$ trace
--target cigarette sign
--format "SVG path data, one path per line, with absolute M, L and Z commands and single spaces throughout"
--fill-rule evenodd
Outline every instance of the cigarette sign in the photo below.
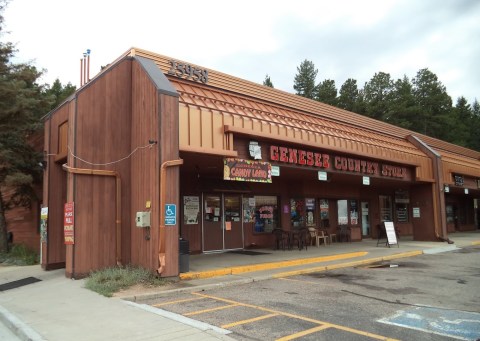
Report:
M 73 245 L 74 243 L 74 203 L 72 202 L 70 203 L 66 203 L 64 207 L 64 244 L 69 245 Z

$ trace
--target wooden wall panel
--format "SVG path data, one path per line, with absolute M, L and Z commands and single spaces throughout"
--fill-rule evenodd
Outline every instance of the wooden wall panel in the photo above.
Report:
M 132 95 L 131 146 L 140 146 L 148 144 L 149 139 L 158 143 L 153 146 L 133 155 L 132 157 L 130 182 L 132 187 L 131 194 L 131 210 L 133 215 L 137 212 L 149 211 L 151 215 L 151 229 L 137 228 L 133 216 L 129 222 L 131 238 L 131 260 L 133 264 L 154 270 L 158 269 L 159 222 L 160 206 L 159 197 L 159 149 L 164 141 L 160 139 L 158 132 L 160 115 L 167 115 L 158 111 L 158 98 L 157 91 L 149 76 L 138 63 L 134 62 L 132 66 Z M 152 204 L 150 210 L 146 206 L 147 200 Z
M 130 139 L 131 109 L 131 62 L 126 59 L 87 85 L 77 93 L 77 103 L 74 118 L 74 136 L 70 139 L 73 152 L 78 158 L 73 158 L 69 154 L 69 166 L 78 168 L 114 170 L 120 174 L 120 178 L 127 180 L 130 176 L 130 159 L 119 161 L 131 153 Z M 115 178 L 110 176 L 86 175 L 75 174 L 71 176 L 73 185 L 72 191 L 75 204 L 75 243 L 72 256 L 73 262 L 72 277 L 83 277 L 92 270 L 115 265 L 116 259 Z M 131 219 L 130 210 L 130 190 L 129 181 L 123 181 L 121 198 L 122 244 L 121 248 L 122 262 L 129 263 L 130 257 L 128 223 Z
M 163 114 L 160 121 L 160 146 L 161 150 L 160 155 L 160 164 L 170 160 L 179 160 L 179 138 L 178 134 L 179 130 L 178 113 L 178 98 L 165 95 L 159 95 L 158 111 Z M 161 273 L 162 277 L 178 276 L 179 270 L 179 220 L 176 225 L 166 226 L 165 231 L 166 262 L 164 271 Z M 166 179 L 160 179 L 165 185 L 165 204 L 175 204 L 178 209 L 180 208 L 179 172 L 180 166 L 167 167 L 165 173 Z M 177 219 L 180 216 L 177 211 Z

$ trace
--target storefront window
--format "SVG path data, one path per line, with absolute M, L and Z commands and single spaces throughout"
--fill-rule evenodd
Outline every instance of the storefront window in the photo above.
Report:
M 406 223 L 409 221 L 408 216 L 408 204 L 396 203 L 395 206 L 396 216 L 397 222 L 402 223 Z
M 329 221 L 330 217 L 329 212 L 329 203 L 328 199 L 321 199 L 319 200 L 320 212 L 320 218 L 321 224 L 319 225 L 323 228 L 327 228 L 330 226 Z
M 346 200 L 338 200 L 337 203 L 338 223 L 338 225 L 348 225 L 348 201 Z
M 309 226 L 315 226 L 316 219 L 315 216 L 315 199 L 311 198 L 307 198 L 305 199 L 306 207 L 306 225 Z
M 350 224 L 353 225 L 357 225 L 359 224 L 358 213 L 358 205 L 356 200 L 350 200 Z
M 380 203 L 380 207 L 381 221 L 393 221 L 392 210 L 392 200 L 390 196 L 380 195 L 379 198 Z
M 277 196 L 254 196 L 252 197 L 245 197 L 243 200 L 243 219 L 244 223 L 254 223 L 254 233 L 271 233 L 273 229 L 279 227 Z
M 305 201 L 302 199 L 291 199 L 290 201 L 291 223 L 293 227 L 300 227 L 305 226 Z

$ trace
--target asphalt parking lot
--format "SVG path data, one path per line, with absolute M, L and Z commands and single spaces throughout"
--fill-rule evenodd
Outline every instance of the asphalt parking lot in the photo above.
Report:
M 267 280 L 197 292 L 189 292 L 162 297 L 148 302 L 151 306 L 232 331 L 230 337 L 239 340 L 452 340 L 480 340 L 480 296 L 478 292 L 480 285 L 480 246 L 472 246 L 453 251 L 436 254 L 429 254 L 361 267 L 347 268 Z

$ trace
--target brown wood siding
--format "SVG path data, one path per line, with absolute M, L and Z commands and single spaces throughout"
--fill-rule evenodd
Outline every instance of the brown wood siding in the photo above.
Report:
M 172 160 L 179 160 L 179 105 L 178 98 L 165 95 L 159 95 L 160 133 L 161 163 Z M 167 226 L 165 231 L 166 261 L 165 269 L 162 273 L 162 276 L 174 276 L 178 275 L 179 267 L 178 259 L 179 255 L 179 220 L 176 225 Z M 166 186 L 165 191 L 166 195 L 164 204 L 175 204 L 178 211 L 180 208 L 179 194 L 180 196 L 179 183 L 179 166 L 173 166 L 166 169 L 164 182 Z M 177 210 L 177 219 L 179 219 L 179 215 Z
M 43 206 L 48 207 L 48 217 L 47 236 L 48 248 L 46 243 L 42 243 L 42 267 L 47 269 L 60 267 L 64 265 L 66 258 L 66 252 L 64 244 L 63 227 L 63 213 L 64 205 L 67 199 L 67 175 L 62 169 L 62 164 L 65 159 L 58 157 L 59 143 L 61 139 L 59 134 L 61 125 L 68 121 L 71 114 L 74 110 L 75 104 L 75 100 L 66 103 L 52 114 L 45 122 L 45 144 L 44 148 L 47 156 L 47 167 L 44 173 L 44 177 Z
M 158 269 L 158 251 L 159 235 L 158 231 L 159 221 L 159 188 L 158 184 L 159 174 L 159 145 L 155 144 L 152 148 L 147 148 L 132 156 L 131 173 L 130 181 L 132 186 L 131 203 L 132 214 L 142 211 L 151 211 L 151 229 L 137 228 L 134 220 L 136 216 L 129 222 L 131 237 L 131 246 L 132 264 L 146 267 L 152 270 Z M 138 63 L 132 62 L 132 98 L 131 143 L 132 147 L 147 145 L 149 140 L 159 141 L 158 130 L 159 120 L 157 91 L 147 75 Z M 146 208 L 146 201 L 151 201 L 151 209 Z M 149 232 L 150 240 L 146 239 Z
M 74 120 L 75 126 L 69 144 L 77 158 L 69 157 L 69 166 L 78 168 L 114 170 L 120 174 L 122 180 L 122 207 L 121 211 L 122 231 L 122 261 L 127 264 L 130 259 L 130 243 L 129 224 L 131 220 L 130 207 L 130 185 L 128 180 L 130 176 L 130 159 L 108 165 L 94 165 L 117 161 L 129 155 L 131 151 L 130 138 L 131 110 L 131 61 L 125 60 L 77 92 L 77 105 Z M 75 244 L 73 248 L 73 265 L 72 272 L 74 277 L 82 277 L 92 270 L 116 265 L 116 243 L 115 200 L 116 194 L 114 177 L 106 176 L 72 174 L 72 198 L 75 203 Z M 79 158 L 89 162 L 84 162 Z

